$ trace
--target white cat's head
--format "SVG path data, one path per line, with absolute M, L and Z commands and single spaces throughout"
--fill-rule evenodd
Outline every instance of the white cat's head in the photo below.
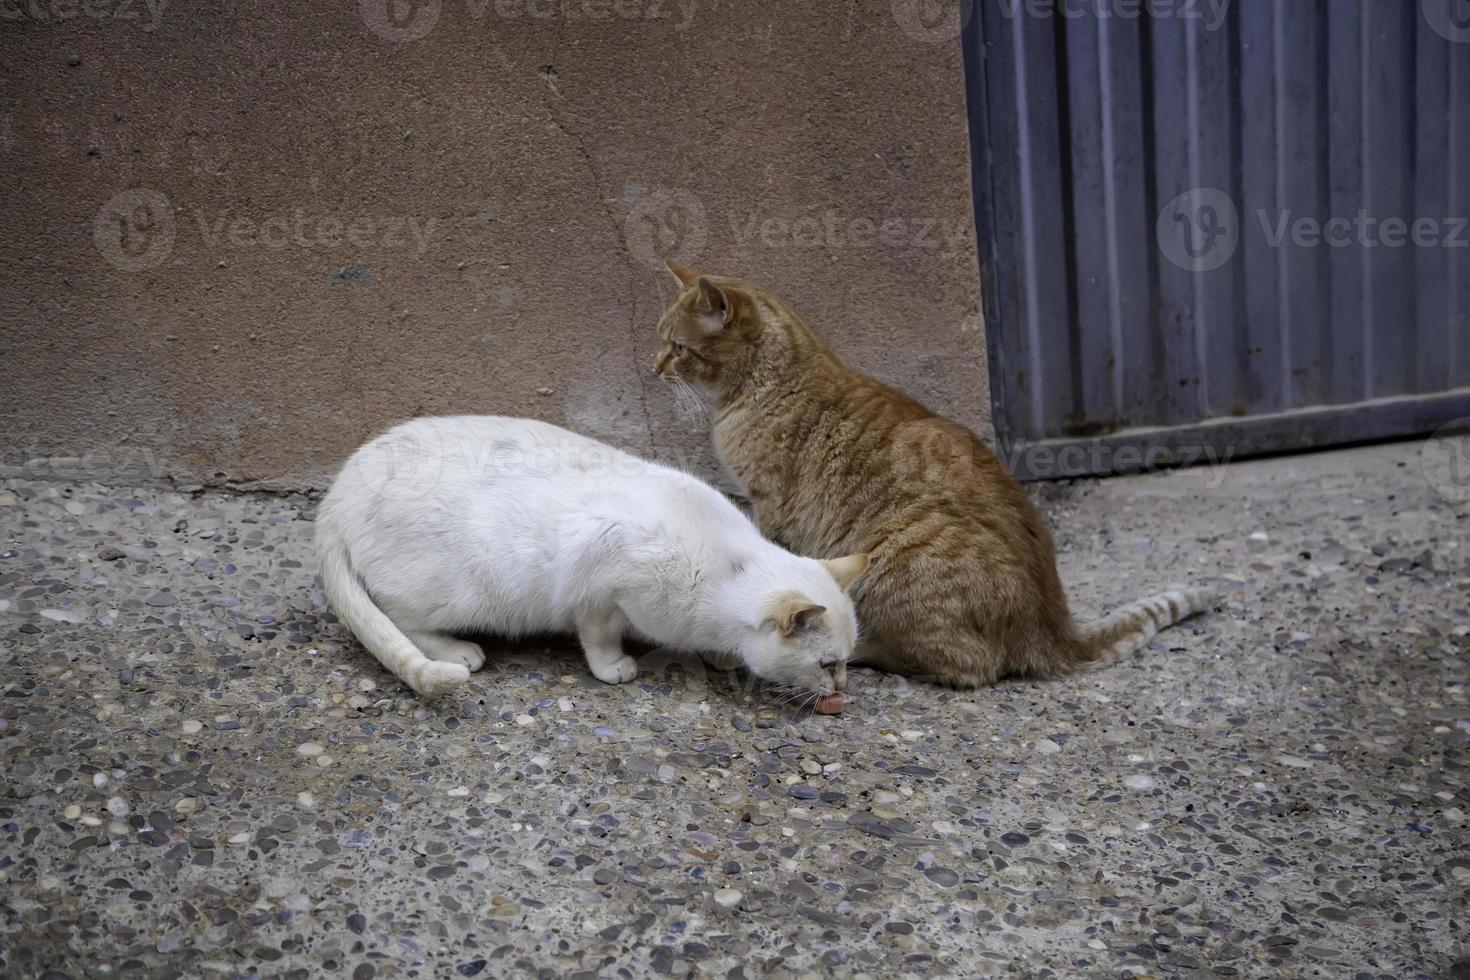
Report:
M 824 696 L 845 689 L 846 667 L 857 641 L 858 626 L 853 604 L 847 590 L 869 565 L 869 555 L 863 554 L 830 560 L 800 559 L 797 579 L 782 582 L 773 589 L 768 582 L 758 601 L 758 618 L 741 639 L 739 654 L 749 669 L 764 680 Z

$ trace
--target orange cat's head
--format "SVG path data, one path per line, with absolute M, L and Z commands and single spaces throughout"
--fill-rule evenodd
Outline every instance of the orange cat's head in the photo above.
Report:
M 670 260 L 667 267 L 680 282 L 681 290 L 661 319 L 658 327 L 661 344 L 655 363 L 655 371 L 668 382 L 682 381 L 708 395 L 718 395 L 733 386 L 748 368 L 755 340 L 759 337 L 761 326 L 751 287 L 742 280 L 729 277 L 705 276 Z

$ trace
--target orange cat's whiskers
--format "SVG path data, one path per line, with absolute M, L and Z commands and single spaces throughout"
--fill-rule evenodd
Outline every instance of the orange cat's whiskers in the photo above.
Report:
M 704 401 L 688 382 L 676 375 L 673 382 L 676 401 L 686 413 L 703 416 L 708 414 L 708 408 Z

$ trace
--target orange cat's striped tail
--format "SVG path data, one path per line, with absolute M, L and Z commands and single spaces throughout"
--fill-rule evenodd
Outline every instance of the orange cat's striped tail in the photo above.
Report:
M 1165 592 L 1126 606 L 1100 621 L 1081 630 L 1081 639 L 1089 655 L 1088 666 L 1101 667 L 1116 662 L 1141 648 L 1160 631 L 1198 613 L 1211 610 L 1219 597 L 1213 590 L 1198 588 L 1182 588 Z

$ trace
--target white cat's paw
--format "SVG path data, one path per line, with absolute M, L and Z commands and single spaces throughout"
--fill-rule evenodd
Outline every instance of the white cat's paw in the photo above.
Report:
M 417 673 L 411 685 L 417 692 L 426 697 L 438 697 L 464 685 L 469 679 L 469 670 L 463 665 L 429 661 L 425 663 Z
M 485 662 L 485 656 L 477 645 L 465 642 L 458 645 L 453 649 L 436 658 L 440 662 L 458 664 L 464 666 L 471 672 L 479 671 Z
M 636 661 L 630 656 L 624 655 L 615 660 L 589 663 L 589 667 L 596 678 L 608 684 L 621 684 L 632 680 L 637 676 L 638 670 Z

